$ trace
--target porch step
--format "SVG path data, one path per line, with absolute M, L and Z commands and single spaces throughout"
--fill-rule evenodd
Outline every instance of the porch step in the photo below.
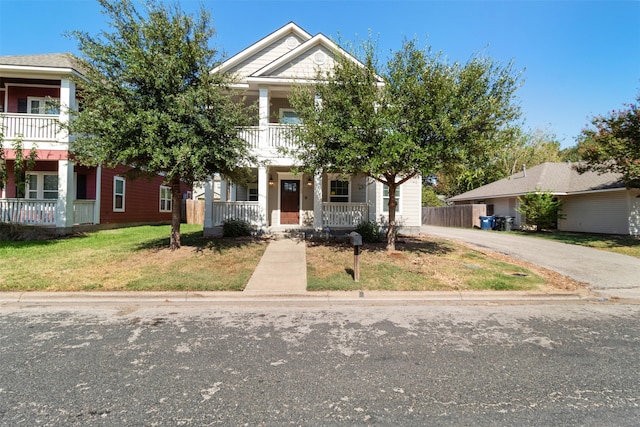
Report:
M 312 229 L 272 229 L 267 232 L 271 235 L 276 239 L 286 239 L 301 240 L 305 240 L 312 235 L 313 231 Z

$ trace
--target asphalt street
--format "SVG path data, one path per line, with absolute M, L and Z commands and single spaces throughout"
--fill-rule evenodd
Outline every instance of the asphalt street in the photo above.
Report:
M 554 426 L 636 426 L 640 417 L 640 305 L 596 302 L 501 305 L 482 303 L 467 306 L 403 305 L 372 306 L 367 303 L 302 307 L 253 304 L 138 303 L 134 300 L 128 303 L 67 305 L 13 304 L 0 306 L 0 425 L 93 426 L 311 425 Z

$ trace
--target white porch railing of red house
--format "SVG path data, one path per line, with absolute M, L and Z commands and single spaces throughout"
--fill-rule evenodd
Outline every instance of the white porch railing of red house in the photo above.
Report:
M 55 115 L 15 113 L 0 113 L 0 120 L 3 130 L 5 139 L 15 139 L 21 135 L 24 140 L 35 141 L 56 141 L 58 136 L 58 122 L 59 116 Z
M 326 202 L 322 204 L 322 221 L 323 227 L 356 227 L 361 223 L 368 220 L 369 214 L 369 207 L 367 203 L 352 203 L 330 202 Z
M 94 218 L 95 200 L 74 200 L 74 224 L 94 224 Z
M 216 226 L 222 225 L 227 220 L 233 219 L 245 221 L 255 226 L 261 226 L 264 222 L 265 216 L 258 202 L 246 201 L 238 201 L 234 202 L 213 202 L 213 224 Z
M 0 199 L 0 222 L 28 225 L 55 225 L 57 200 L 34 200 L 12 199 Z
M 240 137 L 247 141 L 250 147 L 255 149 L 264 148 L 292 148 L 296 146 L 296 141 L 291 129 L 291 125 L 274 124 L 270 124 L 266 130 L 266 140 L 262 143 L 260 135 L 264 130 L 258 126 L 251 126 L 240 129 L 239 133 Z

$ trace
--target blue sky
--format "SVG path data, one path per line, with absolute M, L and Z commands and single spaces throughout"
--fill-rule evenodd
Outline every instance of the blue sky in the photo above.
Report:
M 415 37 L 454 60 L 465 61 L 473 54 L 479 51 L 503 63 L 513 60 L 517 70 L 524 69 L 524 84 L 517 93 L 528 130 L 540 128 L 555 134 L 564 147 L 575 145 L 575 138 L 593 115 L 603 114 L 633 101 L 640 92 L 640 1 L 528 1 L 522 0 L 500 1 L 419 1 L 351 0 L 333 1 L 291 0 L 287 1 L 203 0 L 203 4 L 211 13 L 217 34 L 212 44 L 231 56 L 292 20 L 312 34 L 321 32 L 330 37 L 352 41 L 367 38 L 369 32 L 378 36 L 381 57 L 400 47 L 403 39 Z M 0 55 L 14 55 L 77 51 L 77 43 L 62 36 L 65 31 L 82 30 L 94 34 L 109 28 L 96 0 L 0 0 Z M 182 0 L 181 5 L 188 13 L 198 8 L 201 1 Z

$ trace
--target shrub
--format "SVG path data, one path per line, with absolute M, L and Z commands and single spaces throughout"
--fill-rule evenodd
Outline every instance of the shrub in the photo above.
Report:
M 365 221 L 360 223 L 357 227 L 355 231 L 361 235 L 364 243 L 374 243 L 382 241 L 384 234 L 377 223 L 369 221 Z
M 223 237 L 234 237 L 251 236 L 253 229 L 251 224 L 246 221 L 237 219 L 228 219 L 223 224 Z
M 560 213 L 562 206 L 562 202 L 549 192 L 542 192 L 539 191 L 527 194 L 519 198 L 521 207 L 516 210 L 525 216 L 527 224 L 535 226 L 537 232 L 543 229 L 553 229 L 557 228 L 557 223 L 558 219 L 564 219 L 564 215 Z

